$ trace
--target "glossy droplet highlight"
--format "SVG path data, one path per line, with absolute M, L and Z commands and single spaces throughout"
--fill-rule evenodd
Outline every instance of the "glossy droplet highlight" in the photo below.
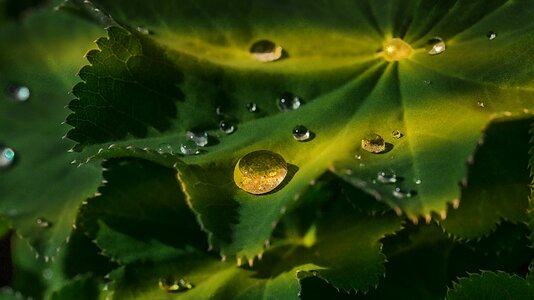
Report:
M 4 148 L 0 147 L 0 169 L 6 168 L 13 164 L 15 159 L 15 153 L 13 149 L 9 148 Z
M 217 108 L 216 106 L 216 113 L 218 116 L 222 116 L 224 115 L 224 111 L 222 106 L 218 106 Z
M 149 35 L 153 33 L 147 28 L 143 26 L 139 26 L 136 28 L 138 32 L 145 35 Z
M 193 141 L 192 140 L 188 140 L 180 145 L 180 152 L 184 155 L 194 155 L 199 153 L 199 149 L 197 144 Z
M 283 92 L 277 100 L 277 105 L 280 111 L 287 111 L 294 110 L 298 109 L 301 105 L 301 101 L 299 97 L 293 94 L 288 92 Z
M 388 170 L 386 171 L 382 171 L 378 172 L 377 176 L 377 180 L 382 183 L 388 184 L 391 183 L 395 183 L 398 181 L 396 173 L 392 170 Z
M 278 60 L 282 57 L 283 52 L 283 48 L 271 41 L 267 40 L 261 40 L 254 43 L 250 48 L 250 53 L 257 61 L 264 62 L 270 62 Z
M 274 190 L 276 188 L 283 182 L 288 172 L 287 163 L 281 155 L 267 150 L 258 150 L 250 153 L 244 156 L 239 160 L 234 169 L 234 180 L 236 185 L 241 189 L 249 193 L 258 195 L 267 193 Z
M 424 80 L 423 83 L 427 85 L 431 85 L 433 83 L 429 80 Z
M 399 199 L 402 199 L 409 198 L 413 197 L 415 193 L 413 191 L 405 190 L 399 187 L 397 187 L 392 191 L 393 196 Z
M 417 179 L 413 182 L 415 182 L 415 184 L 419 185 L 420 183 L 421 185 L 422 181 L 421 179 Z
M 404 136 L 403 133 L 399 132 L 401 131 L 396 130 L 392 132 L 392 136 L 397 139 L 399 139 L 403 137 Z
M 208 143 L 208 134 L 206 131 L 202 130 L 191 130 L 186 132 L 186 137 L 187 139 L 195 142 L 197 146 L 203 147 L 207 145 Z
M 14 100 L 23 102 L 28 100 L 30 98 L 31 92 L 30 94 L 30 90 L 27 86 L 21 85 L 17 85 L 13 84 L 8 86 L 7 91 L 8 93 Z
M 44 218 L 37 218 L 36 221 L 36 225 L 41 228 L 50 228 L 52 225 L 52 223 Z
M 309 139 L 310 137 L 310 131 L 304 126 L 302 125 L 298 125 L 293 129 L 292 134 L 294 139 L 298 141 L 305 141 Z
M 252 102 L 248 102 L 250 103 L 247 103 L 246 107 L 249 112 L 255 112 L 257 111 L 257 107 L 256 103 Z
M 388 61 L 398 61 L 404 58 L 408 57 L 413 53 L 413 49 L 410 45 L 399 38 L 395 38 L 390 41 L 383 44 L 383 54 L 384 58 Z
M 222 120 L 219 124 L 219 128 L 222 132 L 226 134 L 230 134 L 234 132 L 235 131 L 235 127 L 231 122 Z
M 174 151 L 171 145 L 167 143 L 163 143 L 158 146 L 158 153 L 162 154 L 165 153 L 173 154 L 174 152 Z
M 386 144 L 384 140 L 380 135 L 376 134 L 373 133 L 368 135 L 362 139 L 361 143 L 361 147 L 365 150 L 372 153 L 380 153 L 386 150 Z
M 485 107 L 485 103 L 482 101 L 477 101 L 477 106 L 482 107 L 480 108 L 484 108 Z
M 168 277 L 166 278 L 160 278 L 158 284 L 161 289 L 165 291 L 170 293 L 177 292 L 184 292 L 194 288 L 194 285 L 190 282 L 184 278 L 178 279 Z
M 446 50 L 446 45 L 444 41 L 439 37 L 434 37 L 427 42 L 429 50 L 428 49 L 428 54 L 432 55 L 436 55 L 442 53 Z
M 497 36 L 497 34 L 495 32 L 491 31 L 489 31 L 486 35 L 486 37 L 490 40 L 494 40 Z

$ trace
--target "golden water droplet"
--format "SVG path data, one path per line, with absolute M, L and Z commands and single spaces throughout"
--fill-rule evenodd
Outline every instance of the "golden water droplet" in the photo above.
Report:
M 239 160 L 234 169 L 234 180 L 237 186 L 243 190 L 252 194 L 264 194 L 273 190 L 281 184 L 288 172 L 287 163 L 281 155 L 267 150 L 261 150 L 252 152 L 246 155 Z
M 168 292 L 174 292 L 180 290 L 180 287 L 179 282 L 172 278 L 161 278 L 158 283 L 160 288 Z
M 446 45 L 442 38 L 438 37 L 434 37 L 427 42 L 428 48 L 427 46 L 428 52 L 428 54 L 432 55 L 436 55 L 442 53 L 446 50 Z
M 250 49 L 250 53 L 257 61 L 264 62 L 270 62 L 278 60 L 282 57 L 283 53 L 282 47 L 269 40 L 261 40 L 256 42 L 252 45 Z
M 366 136 L 362 139 L 361 143 L 361 147 L 365 150 L 372 153 L 380 153 L 386 150 L 386 144 L 384 140 L 380 135 L 376 134 L 373 133 Z
M 383 54 L 384 58 L 388 61 L 398 61 L 404 58 L 408 57 L 413 53 L 413 49 L 410 45 L 399 38 L 395 38 L 383 44 Z

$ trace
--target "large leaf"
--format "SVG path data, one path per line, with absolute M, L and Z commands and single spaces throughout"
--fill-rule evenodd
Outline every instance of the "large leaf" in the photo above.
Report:
M 66 152 L 73 145 L 71 141 L 61 139 L 65 129 L 61 124 L 67 114 L 63 106 L 69 101 L 68 90 L 76 81 L 75 74 L 83 60 L 81 56 L 90 43 L 100 32 L 98 28 L 47 8 L 40 12 L 28 16 L 20 23 L 15 23 L 4 26 L 0 29 L 0 42 L 3 46 L 0 56 L 0 89 L 7 91 L 12 84 L 28 86 L 31 94 L 27 101 L 17 101 L 8 93 L 1 93 L 0 100 L 0 143 L 15 150 L 15 162 L 11 167 L 0 169 L 0 213 L 13 224 L 19 235 L 26 237 L 39 254 L 52 257 L 63 243 L 71 230 L 79 203 L 94 193 L 101 180 L 100 167 L 92 163 L 80 169 L 70 163 L 74 158 Z M 38 225 L 37 218 L 43 221 Z
M 169 166 L 176 163 L 191 206 L 197 212 L 213 243 L 221 248 L 223 253 L 251 257 L 262 251 L 262 243 L 271 233 L 271 223 L 280 219 L 280 212 L 314 180 L 329 169 L 413 219 L 423 214 L 428 221 L 434 212 L 445 217 L 447 204 L 460 196 L 458 184 L 466 175 L 465 163 L 474 151 L 482 129 L 497 117 L 526 117 L 534 107 L 531 77 L 533 73 L 532 24 L 527 17 L 534 9 L 527 1 L 424 1 L 341 1 L 303 6 L 300 1 L 255 1 L 246 5 L 236 1 L 162 1 L 147 1 L 95 1 L 127 28 L 145 27 L 139 30 L 110 28 L 109 37 L 98 40 L 99 49 L 89 54 L 90 66 L 83 67 L 82 82 L 73 89 L 78 98 L 69 105 L 73 112 L 67 122 L 75 127 L 68 134 L 89 157 L 97 153 L 99 158 L 129 156 L 145 158 Z M 275 193 L 257 196 L 239 190 L 232 181 L 233 168 L 238 159 L 249 152 L 260 149 L 278 152 L 296 169 L 283 187 Z M 218 139 L 200 155 L 180 157 L 156 152 L 162 144 L 168 144 L 177 152 L 187 129 L 204 128 Z M 273 63 L 257 63 L 248 52 L 250 45 L 260 39 L 270 39 L 283 46 L 287 53 L 286 58 Z M 397 62 L 387 62 L 379 51 L 393 37 L 401 37 L 415 49 L 412 55 Z M 389 143 L 388 152 L 377 155 L 361 150 L 361 139 L 371 132 L 379 134 Z M 278 113 L 274 100 L 285 90 L 303 98 L 304 106 L 294 111 Z M 219 104 L 227 108 L 225 118 L 238 124 L 236 132 L 228 136 L 218 133 L 215 109 Z M 306 125 L 316 136 L 311 142 L 299 143 L 291 138 L 291 130 L 298 124 Z M 444 38 L 448 49 L 440 55 L 429 55 L 424 48 L 428 39 L 436 36 Z M 399 175 L 396 185 L 377 183 L 377 172 L 392 169 Z M 249 113 L 244 106 L 252 100 L 257 103 L 263 114 Z M 486 35 L 490 29 L 498 33 L 491 41 Z M 391 135 L 396 129 L 405 136 L 397 139 Z M 396 186 L 408 193 L 393 193 Z M 212 217 L 221 212 L 219 221 Z
M 483 272 L 480 274 L 473 274 L 468 277 L 460 279 L 454 288 L 448 292 L 447 299 L 453 300 L 460 299 L 501 299 L 518 300 L 522 299 L 526 300 L 531 299 L 534 295 L 534 286 L 530 285 L 526 280 L 518 276 L 509 274 L 502 272 L 492 273 L 494 272 Z

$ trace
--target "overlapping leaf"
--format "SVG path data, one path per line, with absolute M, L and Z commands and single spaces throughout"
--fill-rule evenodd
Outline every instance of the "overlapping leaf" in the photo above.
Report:
M 483 272 L 480 274 L 473 274 L 468 277 L 460 279 L 455 287 L 448 292 L 447 299 L 455 300 L 456 299 L 511 299 L 518 300 L 522 299 L 527 300 L 532 298 L 534 294 L 534 286 L 530 285 L 525 279 L 515 275 L 511 275 L 503 272 Z
M 109 37 L 99 40 L 100 51 L 90 52 L 91 66 L 84 67 L 83 82 L 74 89 L 78 99 L 72 102 L 69 123 L 75 127 L 68 133 L 89 156 L 113 143 L 119 146 L 100 152 L 99 157 L 137 156 L 171 166 L 180 159 L 177 165 L 191 205 L 223 253 L 251 257 L 260 252 L 262 243 L 271 233 L 271 223 L 280 217 L 280 212 L 313 180 L 329 169 L 412 218 L 422 215 L 429 219 L 433 211 L 445 216 L 447 203 L 459 198 L 458 182 L 467 175 L 465 163 L 473 152 L 484 128 L 496 117 L 527 117 L 534 107 L 534 95 L 531 77 L 533 73 L 532 24 L 526 16 L 534 9 L 527 1 L 450 1 L 409 1 L 342 1 L 302 6 L 299 1 L 257 1 L 244 5 L 236 0 L 218 4 L 207 1 L 136 1 L 125 6 L 121 1 L 95 1 L 122 23 L 132 28 L 144 26 L 142 30 L 111 28 Z M 233 185 L 231 176 L 234 164 L 244 154 L 259 149 L 275 151 L 299 169 L 279 192 L 261 196 L 248 195 Z M 207 130 L 218 139 L 200 155 L 191 157 L 156 154 L 161 144 L 170 144 L 177 152 L 186 130 L 196 127 Z M 266 64 L 255 61 L 247 52 L 251 44 L 259 39 L 270 39 L 283 46 L 289 55 L 286 59 Z M 398 62 L 387 63 L 377 51 L 392 37 L 401 37 L 415 49 L 414 54 Z M 393 149 L 377 156 L 360 149 L 361 139 L 370 132 L 381 134 Z M 284 90 L 300 95 L 305 103 L 299 110 L 280 113 L 276 111 L 275 98 Z M 220 105 L 228 107 L 226 118 L 237 123 L 237 131 L 227 137 L 217 132 L 215 108 Z M 298 143 L 291 138 L 291 130 L 297 124 L 305 124 L 316 136 L 309 143 Z M 448 47 L 444 53 L 431 57 L 424 48 L 428 39 L 435 36 L 443 37 Z M 394 185 L 374 183 L 378 172 L 392 169 L 402 178 Z M 252 115 L 244 107 L 250 101 L 256 102 L 265 115 Z M 413 196 L 406 200 L 392 191 L 396 186 Z M 222 205 L 226 209 L 220 220 L 212 220 Z M 147 75 L 145 67 L 155 62 L 158 69 Z M 405 136 L 396 140 L 390 133 L 396 129 Z M 490 40 L 485 35 L 492 29 L 498 37 Z M 211 196 L 206 195 L 206 187 L 215 190 Z M 153 117 L 165 109 L 159 120 Z M 148 30 L 154 35 L 141 35 Z

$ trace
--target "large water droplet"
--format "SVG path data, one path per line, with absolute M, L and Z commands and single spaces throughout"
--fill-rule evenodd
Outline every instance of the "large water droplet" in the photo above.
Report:
M 36 225 L 41 228 L 50 228 L 52 225 L 52 223 L 44 218 L 37 218 L 36 221 Z
M 283 53 L 282 47 L 269 40 L 261 40 L 256 42 L 251 46 L 250 50 L 250 54 L 257 60 L 261 62 L 270 62 L 275 61 L 281 58 Z
M 490 40 L 494 40 L 497 36 L 497 34 L 495 32 L 491 31 L 489 31 L 486 35 L 486 37 Z
M 188 140 L 186 141 L 180 145 L 180 152 L 185 155 L 194 155 L 199 153 L 199 149 L 197 144 L 192 140 Z
M 301 125 L 298 125 L 293 129 L 292 134 L 295 140 L 300 141 L 305 141 L 309 139 L 310 137 L 310 132 L 305 126 Z
M 10 96 L 17 101 L 21 101 L 22 102 L 28 100 L 30 97 L 30 90 L 28 87 L 21 85 L 17 85 L 13 84 L 8 86 L 7 90 Z
M 364 137 L 361 142 L 361 147 L 365 150 L 372 153 L 380 153 L 386 150 L 386 144 L 384 140 L 380 135 L 373 133 Z
M 256 103 L 252 102 L 248 102 L 250 103 L 247 103 L 246 107 L 249 112 L 255 112 L 257 111 L 257 107 Z
M 392 132 L 392 136 L 397 139 L 402 138 L 403 136 L 403 135 L 400 131 L 396 130 Z
M 166 143 L 161 143 L 158 148 L 158 152 L 162 154 L 165 153 L 173 154 L 174 152 L 174 150 L 170 144 Z
M 384 58 L 388 61 L 398 61 L 411 55 L 413 51 L 412 47 L 401 39 L 399 38 L 395 38 L 390 41 L 383 44 L 383 54 Z
M 388 184 L 391 183 L 395 183 L 398 181 L 396 173 L 392 170 L 387 170 L 389 171 L 382 171 L 378 172 L 377 177 L 377 179 L 379 182 Z
M 252 194 L 262 194 L 270 192 L 280 185 L 288 173 L 287 163 L 281 155 L 267 150 L 258 150 L 250 153 L 242 157 L 235 166 L 234 173 L 234 180 L 237 186 L 243 190 Z
M 222 120 L 219 124 L 219 128 L 222 132 L 226 134 L 230 134 L 234 132 L 235 131 L 235 127 L 231 122 Z
M 298 109 L 301 105 L 301 101 L 299 97 L 293 94 L 288 92 L 283 92 L 277 100 L 277 105 L 280 111 L 285 111 L 294 110 Z
M 13 149 L 5 147 L 0 147 L 0 169 L 3 169 L 8 167 L 14 163 L 15 157 L 15 153 Z
M 432 55 L 436 55 L 442 53 L 446 50 L 446 45 L 444 41 L 439 37 L 435 37 L 431 39 L 427 43 L 429 46 L 428 54 Z
M 415 192 L 407 190 L 405 190 L 400 187 L 396 187 L 392 192 L 393 196 L 399 199 L 401 199 L 410 198 L 414 196 Z
M 208 143 L 208 134 L 206 131 L 202 130 L 191 130 L 186 132 L 186 138 L 195 142 L 197 146 L 203 147 L 207 145 Z

